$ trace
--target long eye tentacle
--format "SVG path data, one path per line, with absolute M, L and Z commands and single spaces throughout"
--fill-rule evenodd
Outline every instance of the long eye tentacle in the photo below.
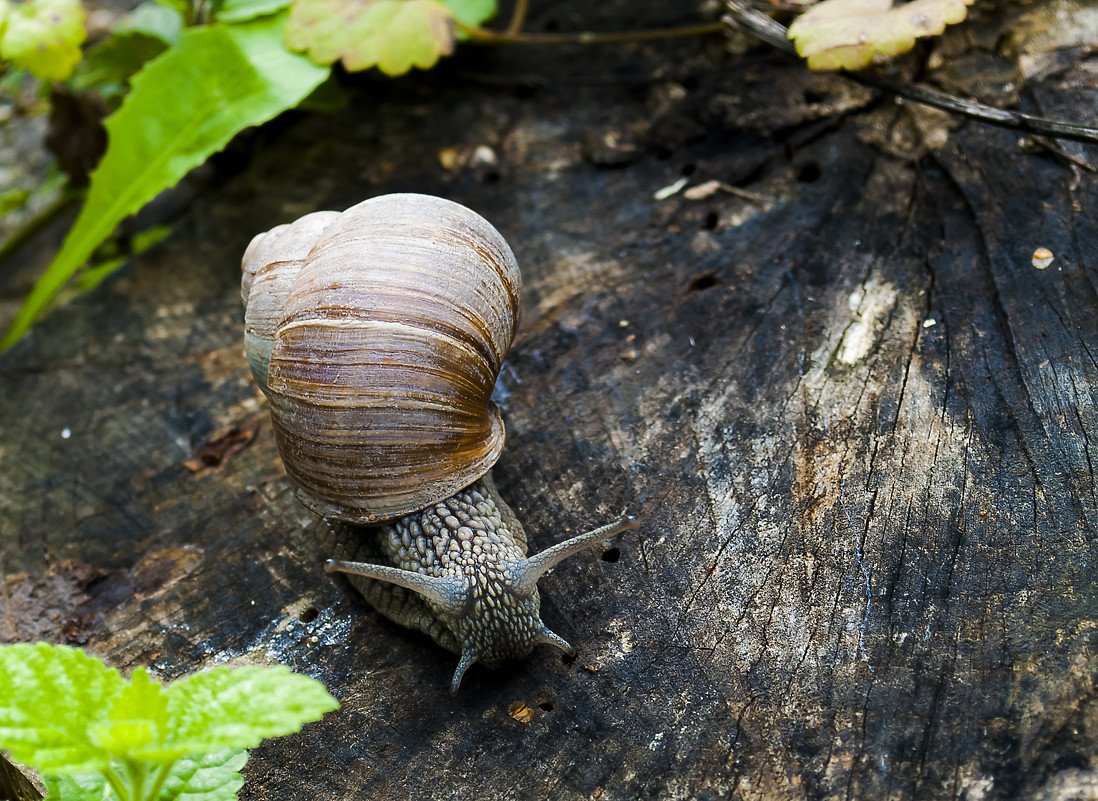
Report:
M 532 593 L 538 580 L 550 569 L 564 560 L 596 542 L 639 527 L 640 523 L 635 516 L 626 515 L 613 522 L 571 538 L 524 560 L 514 578 L 516 591 Z
M 453 577 L 443 577 L 426 575 L 394 567 L 363 562 L 353 562 L 329 559 L 325 563 L 324 568 L 327 573 L 341 572 L 365 577 L 397 585 L 416 592 L 454 616 L 460 614 L 465 607 L 468 595 L 465 585 L 459 580 Z

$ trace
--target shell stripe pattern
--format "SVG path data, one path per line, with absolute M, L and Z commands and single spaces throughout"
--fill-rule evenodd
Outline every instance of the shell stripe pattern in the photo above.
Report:
M 479 215 L 447 200 L 419 195 L 389 195 L 365 201 L 340 214 L 321 212 L 256 237 L 245 256 L 246 327 L 253 373 L 266 384 L 277 444 L 302 500 L 318 513 L 357 523 L 381 522 L 440 501 L 486 474 L 503 450 L 504 426 L 490 394 L 517 327 L 521 278 L 514 256 L 500 234 Z M 260 289 L 285 292 L 283 298 L 255 298 Z M 269 364 L 263 353 L 269 339 Z M 271 263 L 251 266 L 266 257 Z

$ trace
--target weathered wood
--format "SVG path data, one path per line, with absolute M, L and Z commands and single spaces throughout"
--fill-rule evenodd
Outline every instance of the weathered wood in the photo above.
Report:
M 175 234 L 103 288 L 59 310 L 0 361 L 0 570 L 0 639 L 81 643 L 125 670 L 146 663 L 166 677 L 228 660 L 286 663 L 327 683 L 343 707 L 300 733 L 254 751 L 243 798 L 1049 798 L 1090 797 L 1098 783 L 1096 523 L 1098 213 L 1095 176 L 1048 149 L 1023 150 L 1012 133 L 964 123 L 935 148 L 919 147 L 907 110 L 765 52 L 736 60 L 694 42 L 615 52 L 472 52 L 440 74 L 357 84 L 352 106 L 334 117 L 298 116 L 238 141 L 175 222 Z M 541 583 L 545 622 L 580 649 L 574 661 L 545 648 L 502 672 L 472 668 L 456 698 L 446 692 L 455 657 L 373 614 L 342 579 L 323 575 L 314 517 L 293 500 L 241 350 L 238 260 L 251 234 L 318 208 L 339 208 L 385 190 L 442 193 L 484 213 L 512 243 L 526 276 L 524 323 L 498 386 L 509 436 L 495 481 L 524 520 L 536 550 L 629 508 L 646 522 L 603 553 L 569 559 Z M 1086 70 L 1074 67 L 1028 86 L 1040 113 L 1094 120 L 1098 107 Z M 693 187 L 715 179 L 754 194 L 653 197 L 684 176 Z M 26 263 L 44 265 L 62 230 L 37 241 Z M 1057 257 L 1045 271 L 1030 264 L 1037 246 Z M 1066 151 L 1096 164 L 1098 151 L 1070 144 Z M 512 87 L 464 78 L 520 76 Z M 521 701 L 533 717 L 508 714 Z M 459 166 L 439 165 L 446 148 Z

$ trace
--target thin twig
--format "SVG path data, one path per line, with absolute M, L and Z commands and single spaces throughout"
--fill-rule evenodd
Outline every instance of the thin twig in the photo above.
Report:
M 1063 159 L 1089 172 L 1094 173 L 1098 172 L 1097 168 L 1085 160 L 1066 151 L 1051 140 L 1043 136 L 1038 135 L 1034 135 L 1030 137 L 1033 143 L 1042 147 Z
M 883 90 L 912 101 L 994 125 L 1028 133 L 1087 143 L 1098 143 L 1098 128 L 996 108 L 957 97 L 923 85 L 895 81 L 865 72 L 843 72 L 846 76 L 864 85 Z M 748 7 L 739 0 L 725 0 L 730 14 L 723 19 L 725 23 L 745 31 L 775 47 L 787 52 L 796 53 L 794 45 L 787 37 L 787 29 L 765 15 Z
M 519 33 L 525 21 L 528 9 L 528 0 L 516 0 L 516 2 L 511 19 L 505 31 L 507 35 L 513 36 Z
M 469 36 L 472 41 L 489 44 L 600 44 L 631 43 L 689 37 L 725 32 L 726 27 L 723 22 L 707 23 L 682 27 L 602 33 L 597 32 L 557 33 L 518 33 L 502 32 L 464 25 L 458 21 L 456 27 Z

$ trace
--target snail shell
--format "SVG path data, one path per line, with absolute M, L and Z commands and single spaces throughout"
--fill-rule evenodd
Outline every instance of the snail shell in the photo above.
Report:
M 277 445 L 303 503 L 321 515 L 363 525 L 390 520 L 443 499 L 487 473 L 503 451 L 504 425 L 490 393 L 517 328 L 521 277 L 513 252 L 498 232 L 480 216 L 457 203 L 431 196 L 398 193 L 367 200 L 341 213 L 319 211 L 255 237 L 244 255 L 245 348 L 256 382 L 268 394 Z
M 504 425 L 490 394 L 517 328 L 521 277 L 512 251 L 499 233 L 479 215 L 451 201 L 423 195 L 399 194 L 371 198 L 343 212 L 317 212 L 254 237 L 243 258 L 242 294 L 245 305 L 245 349 L 253 376 L 268 398 L 277 446 L 301 501 L 329 521 L 321 538 L 332 557 L 325 569 L 344 572 L 376 609 L 396 622 L 423 631 L 461 657 L 450 687 L 455 693 L 468 666 L 479 661 L 489 666 L 528 655 L 536 643 L 548 643 L 574 654 L 572 647 L 541 622 L 537 581 L 547 570 L 583 548 L 638 525 L 627 516 L 528 557 L 525 532 L 487 475 L 503 449 Z

